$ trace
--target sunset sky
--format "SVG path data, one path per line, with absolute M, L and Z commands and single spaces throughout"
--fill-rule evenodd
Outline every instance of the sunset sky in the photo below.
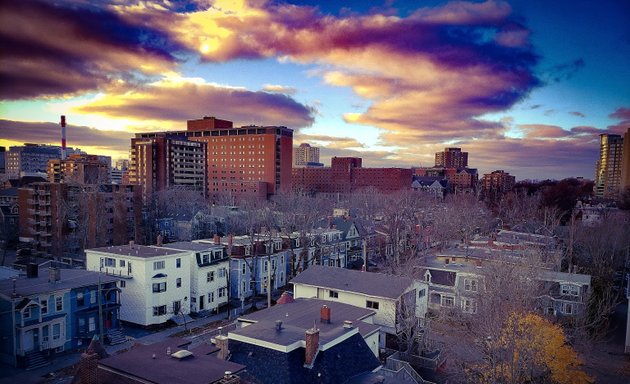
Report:
M 29 142 L 59 144 L 59 115 L 68 116 L 68 145 L 93 153 L 126 159 L 133 132 L 185 129 L 187 119 L 215 116 L 242 125 L 284 125 L 295 130 L 294 145 L 305 142 L 322 147 L 322 161 L 328 165 L 330 156 L 363 156 L 365 166 L 432 166 L 435 152 L 452 145 L 469 152 L 469 163 L 482 173 L 502 168 L 522 180 L 581 176 L 593 179 L 600 133 L 624 133 L 630 125 L 630 1 L 555 0 L 551 1 L 347 1 L 143 1 L 101 0 L 52 1 L 0 0 L 0 145 L 9 146 Z

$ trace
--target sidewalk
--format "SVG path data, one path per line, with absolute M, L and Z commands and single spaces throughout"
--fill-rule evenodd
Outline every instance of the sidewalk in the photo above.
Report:
M 4 365 L 0 365 L 0 384 L 31 383 L 37 383 L 45 380 L 44 375 L 55 372 L 75 364 L 80 360 L 81 352 L 75 352 L 70 354 L 65 355 L 55 358 L 50 365 L 31 371 L 27 371 Z M 184 331 L 185 327 L 182 325 L 170 328 L 135 339 L 131 339 L 123 343 L 111 346 L 107 345 L 103 346 L 111 356 L 119 351 L 132 347 L 136 342 L 147 345 L 156 343 L 165 340 L 172 335 Z M 218 321 L 227 319 L 228 315 L 226 311 L 215 315 L 196 319 L 186 325 L 190 329 L 203 326 Z M 71 379 L 61 377 L 58 379 L 48 379 L 47 383 L 69 383 Z M 197 336 L 192 335 L 183 337 L 192 340 Z

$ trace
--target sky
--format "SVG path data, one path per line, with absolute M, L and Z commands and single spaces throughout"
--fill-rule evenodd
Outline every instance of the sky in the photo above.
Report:
M 482 1 L 282 1 L 172 0 L 153 1 L 91 0 L 0 0 L 0 145 L 8 147 L 26 142 L 57 144 L 60 140 L 59 115 L 67 115 L 67 145 L 95 154 L 126 158 L 133 133 L 185 129 L 187 120 L 210 116 L 234 121 L 236 125 L 281 125 L 294 129 L 294 146 L 304 142 L 321 147 L 321 161 L 328 165 L 331 156 L 360 156 L 367 167 L 433 166 L 435 152 L 455 146 L 469 153 L 469 167 L 478 168 L 481 174 L 502 168 L 520 180 L 575 177 L 593 178 L 601 133 L 623 134 L 630 126 L 630 2 L 626 0 Z

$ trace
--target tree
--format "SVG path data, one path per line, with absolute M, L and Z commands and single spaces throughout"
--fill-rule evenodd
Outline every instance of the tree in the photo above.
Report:
M 576 353 L 567 343 L 565 336 L 561 328 L 535 313 L 515 311 L 511 313 L 502 328 L 499 337 L 485 340 L 484 357 L 484 362 L 473 366 L 469 372 L 471 382 L 486 383 L 517 383 L 550 382 L 560 384 L 572 384 L 589 383 L 593 380 L 580 369 L 581 362 Z

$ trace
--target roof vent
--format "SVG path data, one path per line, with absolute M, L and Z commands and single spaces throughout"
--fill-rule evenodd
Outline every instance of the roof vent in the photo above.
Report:
M 345 320 L 343 324 L 343 327 L 346 329 L 351 329 L 353 326 L 353 322 L 349 320 Z
M 180 350 L 176 352 L 171 354 L 170 356 L 172 357 L 180 360 L 185 358 L 188 357 L 193 356 L 193 354 L 191 351 L 185 350 Z

